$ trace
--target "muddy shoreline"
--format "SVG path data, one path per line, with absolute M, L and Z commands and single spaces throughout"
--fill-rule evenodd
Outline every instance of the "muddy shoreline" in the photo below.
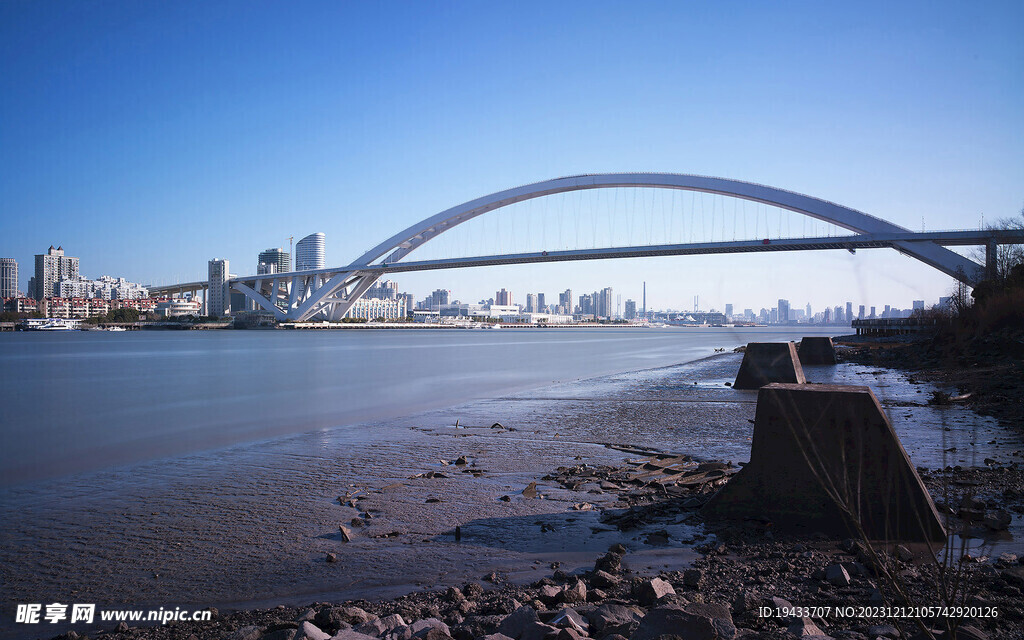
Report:
M 748 637 L 789 638 L 818 634 L 854 640 L 916 635 L 921 629 L 907 619 L 868 615 L 838 618 L 824 608 L 880 606 L 897 601 L 861 546 L 849 540 L 783 536 L 758 521 L 726 526 L 705 523 L 697 510 L 737 467 L 729 460 L 707 467 L 707 458 L 643 444 L 620 453 L 620 462 L 605 456 L 576 455 L 572 464 L 551 469 L 532 484 L 502 485 L 492 498 L 507 504 L 531 505 L 554 499 L 560 507 L 554 512 L 544 509 L 513 524 L 534 538 L 569 533 L 569 539 L 590 537 L 584 559 L 570 564 L 536 559 L 520 573 L 490 572 L 467 581 L 423 585 L 430 589 L 392 599 L 324 602 L 217 613 L 209 623 L 175 623 L 166 627 L 88 627 L 87 634 L 139 638 L 234 638 L 238 640 L 320 640 L 340 633 L 340 640 L 390 639 L 467 640 L 499 632 L 514 638 L 654 638 L 666 634 L 682 637 Z M 971 594 L 959 604 L 998 612 L 998 617 L 978 616 L 966 619 L 958 637 L 1020 637 L 1024 630 L 1020 607 L 1024 570 L 1013 555 L 985 556 L 986 545 L 1008 535 L 997 520 L 1010 516 L 1014 531 L 1024 510 L 1024 478 L 1013 454 L 995 438 L 988 450 L 998 451 L 1000 460 L 978 465 L 931 464 L 918 470 L 951 525 L 973 535 L 957 557 L 968 555 L 958 574 L 972 583 Z M 388 542 L 391 532 L 373 530 L 375 512 L 385 515 L 387 486 L 338 495 L 338 505 L 352 512 L 333 536 L 334 554 L 345 555 L 345 536 Z M 917 550 L 883 549 L 884 562 L 906 584 L 910 603 L 937 605 L 935 567 Z M 469 458 L 453 458 L 409 481 L 425 483 L 492 474 Z M 706 412 L 724 383 L 669 378 L 656 392 L 663 397 L 697 386 L 700 400 L 691 409 Z M 465 525 L 439 533 L 431 541 L 449 544 L 490 544 L 473 538 L 487 533 Z M 661 467 L 687 468 L 683 484 L 651 482 Z M 475 425 L 489 437 L 513 438 L 528 425 L 507 426 Z M 451 496 L 433 491 L 423 504 L 442 509 Z M 601 540 L 612 537 L 623 541 L 594 550 Z M 616 413 L 638 410 L 629 402 L 622 402 Z M 461 426 L 438 430 L 458 438 Z M 395 539 L 408 536 L 408 531 L 396 531 Z

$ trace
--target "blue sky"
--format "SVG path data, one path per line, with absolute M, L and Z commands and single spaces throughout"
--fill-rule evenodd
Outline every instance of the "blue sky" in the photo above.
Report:
M 18 258 L 25 287 L 35 254 L 60 243 L 90 277 L 108 274 L 154 283 L 203 278 L 208 258 L 229 258 L 234 273 L 252 273 L 258 251 L 316 231 L 327 233 L 328 263 L 340 266 L 395 232 L 442 209 L 510 186 L 575 173 L 644 170 L 714 175 L 769 184 L 838 202 L 913 229 L 967 228 L 1019 213 L 1024 203 L 1024 11 L 1022 3 L 472 2 L 13 2 L 0 3 L 0 255 Z M 400 285 L 420 296 L 437 287 L 474 302 L 505 286 L 523 301 L 527 292 L 590 291 L 606 286 L 635 299 L 645 278 L 651 307 L 689 307 L 697 294 L 703 306 L 771 307 L 779 296 L 817 308 L 846 302 L 901 306 L 947 294 L 951 279 L 893 251 L 703 257 L 478 269 L 401 276 Z M 552 202 L 546 216 L 572 215 Z M 509 224 L 502 233 L 529 233 Z

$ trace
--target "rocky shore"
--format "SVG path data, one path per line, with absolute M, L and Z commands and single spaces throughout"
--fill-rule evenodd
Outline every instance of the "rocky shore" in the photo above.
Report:
M 833 541 L 824 536 L 784 537 L 773 532 L 769 523 L 754 521 L 723 526 L 704 522 L 698 509 L 737 469 L 726 463 L 708 463 L 665 454 L 641 458 L 623 467 L 579 465 L 557 469 L 543 479 L 576 490 L 590 486 L 615 494 L 618 501 L 601 511 L 601 522 L 625 532 L 636 532 L 639 545 L 668 544 L 677 523 L 703 524 L 703 532 L 685 540 L 699 554 L 689 569 L 654 574 L 631 569 L 632 549 L 618 543 L 598 558 L 593 567 L 567 572 L 553 565 L 549 576 L 528 585 L 514 585 L 495 572 L 475 582 L 389 600 L 325 603 L 218 614 L 209 622 L 130 628 L 125 623 L 98 636 L 147 640 L 178 638 L 248 640 L 448 640 L 581 640 L 645 640 L 679 638 L 832 638 L 852 640 L 925 636 L 913 619 L 884 615 L 881 606 L 935 606 L 943 603 L 938 589 L 955 580 L 961 583 L 957 605 L 973 608 L 979 615 L 964 617 L 956 638 L 1018 638 L 1024 630 L 1024 612 L 1021 608 L 1024 567 L 1011 553 L 992 560 L 973 550 L 962 552 L 949 567 L 935 562 L 927 549 L 899 546 L 870 548 L 856 540 Z M 1005 531 L 1006 517 L 1024 512 L 1024 495 L 1019 491 L 1024 475 L 1018 467 L 926 471 L 921 474 L 952 528 L 983 537 Z M 903 596 L 896 594 L 880 575 L 881 569 L 897 576 Z M 941 639 L 941 619 L 923 621 Z M 574 509 L 592 510 L 590 503 L 577 503 Z M 71 632 L 60 639 L 82 638 Z
M 813 532 L 799 536 L 777 532 L 770 522 L 753 519 L 727 523 L 706 521 L 700 509 L 740 468 L 728 462 L 700 460 L 676 453 L 626 448 L 633 457 L 623 465 L 597 464 L 581 458 L 538 479 L 541 485 L 595 498 L 571 502 L 569 511 L 599 515 L 595 529 L 620 532 L 623 542 L 612 545 L 591 565 L 571 569 L 553 561 L 542 578 L 525 585 L 497 571 L 478 580 L 392 599 L 327 602 L 218 613 L 208 622 L 89 630 L 92 637 L 156 640 L 175 638 L 202 640 L 448 640 L 616 640 L 770 638 L 832 638 L 850 640 L 927 637 L 950 638 L 947 621 L 956 619 L 956 638 L 1024 638 L 1024 565 L 1015 553 L 991 551 L 1014 533 L 1024 512 L 1024 472 L 1017 461 L 986 460 L 984 466 L 951 466 L 917 469 L 952 534 L 945 549 L 832 539 Z M 847 360 L 888 367 L 908 362 L 899 350 L 861 344 L 843 352 Z M 663 547 L 667 555 L 688 555 L 688 564 L 651 568 L 649 550 Z M 532 482 L 515 495 L 502 495 L 499 500 L 542 500 L 545 489 Z M 343 540 L 362 524 L 347 520 L 338 527 Z M 927 607 L 965 607 L 951 616 Z M 541 534 L 557 525 L 550 520 L 537 520 Z M 986 394 L 974 381 L 962 393 Z M 1021 402 L 1016 388 L 1007 388 L 1009 402 Z M 1009 423 L 1015 414 L 988 411 Z M 358 511 L 361 503 L 352 497 L 347 504 Z M 72 632 L 59 637 L 71 640 L 84 637 Z M 473 471 L 456 459 L 452 467 Z M 458 527 L 448 534 L 459 541 Z

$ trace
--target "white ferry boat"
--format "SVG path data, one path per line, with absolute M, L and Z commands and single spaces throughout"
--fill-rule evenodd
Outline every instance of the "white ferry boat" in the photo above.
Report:
M 41 331 L 76 331 L 81 329 L 81 320 L 75 319 L 51 318 L 43 319 L 29 319 L 25 320 L 25 327 L 28 330 Z

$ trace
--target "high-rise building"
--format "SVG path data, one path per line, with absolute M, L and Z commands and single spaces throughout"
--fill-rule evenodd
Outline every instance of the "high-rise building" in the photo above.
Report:
M 733 304 L 729 303 L 728 302 L 725 306 L 725 314 L 727 318 L 727 319 L 731 319 L 733 315 L 734 308 Z
M 325 233 L 318 232 L 309 235 L 299 240 L 295 247 L 295 268 L 297 271 L 317 269 L 322 269 L 326 268 L 325 250 Z
M 227 285 L 229 261 L 225 259 L 213 259 L 208 262 L 208 272 L 207 315 L 220 317 L 226 315 L 229 309 L 229 298 Z
M 852 302 L 847 301 L 845 309 L 845 322 L 852 322 L 853 318 L 853 309 Z
M 924 300 L 914 300 L 912 303 L 912 309 L 915 311 L 924 311 L 925 307 Z
M 75 257 L 65 256 L 62 246 L 55 249 L 51 245 L 47 253 L 35 255 L 35 291 L 30 292 L 35 299 L 39 300 L 55 296 L 55 284 L 62 280 L 78 279 L 79 271 L 79 258 Z
M 565 314 L 571 315 L 574 310 L 574 303 L 571 289 L 568 289 L 559 294 L 559 306 L 562 307 Z
M 858 319 L 865 319 L 865 305 L 859 305 Z
M 14 258 L 0 258 L 0 298 L 18 298 L 18 264 Z
M 812 308 L 809 302 L 806 304 L 805 313 L 805 317 L 809 319 L 813 317 Z
M 839 306 L 835 306 L 833 314 L 832 321 L 837 324 L 842 323 L 844 320 L 843 312 L 843 308 Z
M 537 293 L 537 307 L 539 313 L 546 313 L 547 311 L 546 297 L 544 293 Z
M 509 306 L 513 305 L 513 297 L 512 292 L 506 290 L 503 288 L 496 292 L 495 299 L 495 305 L 505 306 L 505 305 Z
M 598 306 L 597 315 L 601 317 L 606 317 L 611 318 L 614 314 L 614 305 L 613 290 L 611 287 L 607 287 L 602 289 L 598 297 Z
M 433 292 L 429 298 L 429 304 L 428 302 L 429 309 L 437 310 L 444 305 L 448 305 L 450 300 L 450 291 L 448 290 L 438 289 Z
M 625 305 L 624 318 L 628 320 L 634 319 L 637 317 L 636 302 L 630 299 L 626 299 Z
M 789 322 L 790 304 L 788 300 L 783 299 L 779 299 L 778 302 L 777 322 L 780 324 L 785 324 Z
M 537 313 L 537 299 L 535 294 L 528 293 L 526 297 L 526 301 L 525 310 L 526 313 Z
M 271 265 L 275 265 L 276 271 L 264 271 L 264 273 L 283 273 L 291 271 L 291 257 L 289 253 L 284 251 L 283 248 L 271 248 L 261 252 L 258 256 L 258 268 L 257 272 L 260 273 L 259 268 L 259 264 Z
M 870 316 L 868 316 L 872 319 L 876 319 L 876 307 L 871 305 L 870 310 Z

